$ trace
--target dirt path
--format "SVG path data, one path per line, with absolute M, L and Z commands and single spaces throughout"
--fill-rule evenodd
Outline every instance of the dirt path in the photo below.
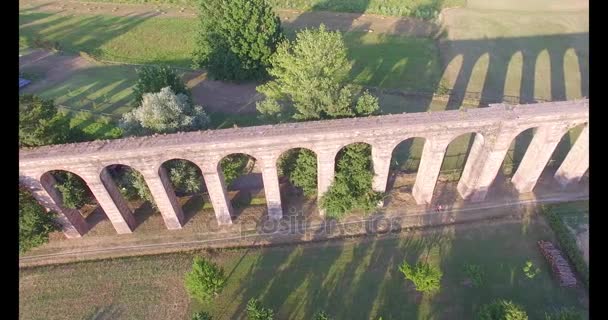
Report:
M 431 35 L 439 30 L 434 23 L 412 18 L 400 17 L 392 17 L 368 14 L 329 12 L 322 11 L 306 12 L 295 10 L 280 9 L 276 11 L 286 28 L 295 29 L 318 27 L 322 22 L 330 30 L 370 32 L 416 36 L 422 37 Z M 97 14 L 121 16 L 125 17 L 132 16 L 183 17 L 188 18 L 196 18 L 196 8 L 167 4 L 158 5 L 150 4 L 122 4 L 60 0 L 19 0 L 20 10 L 27 10 L 47 12 L 59 12 L 63 14 Z

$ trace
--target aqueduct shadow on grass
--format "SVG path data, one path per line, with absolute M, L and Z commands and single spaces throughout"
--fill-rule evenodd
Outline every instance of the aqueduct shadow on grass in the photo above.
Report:
M 531 192 L 558 142 L 568 130 L 578 125 L 585 125 L 583 130 L 554 175 L 562 185 L 578 182 L 588 169 L 588 100 L 568 101 L 514 106 L 499 104 L 486 108 L 392 115 L 239 128 L 181 133 L 40 147 L 20 150 L 20 183 L 31 191 L 35 197 L 49 209 L 59 212 L 65 233 L 69 238 L 83 235 L 72 225 L 77 224 L 41 185 L 41 176 L 49 170 L 64 170 L 73 172 L 83 179 L 118 232 L 129 233 L 135 228 L 132 215 L 106 168 L 110 165 L 123 164 L 140 172 L 148 187 L 168 229 L 180 229 L 183 224 L 183 216 L 165 170 L 158 170 L 165 161 L 177 158 L 190 161 L 198 166 L 203 174 L 218 223 L 224 225 L 232 223 L 231 215 L 233 211 L 220 165 L 221 159 L 233 153 L 245 153 L 256 159 L 256 164 L 261 173 L 269 219 L 280 219 L 283 215 L 279 182 L 276 163 L 281 153 L 293 148 L 307 148 L 317 155 L 317 181 L 318 195 L 322 195 L 334 181 L 336 156 L 341 148 L 352 143 L 361 142 L 371 145 L 374 175 L 373 188 L 377 191 L 386 191 L 392 152 L 397 144 L 410 138 L 421 137 L 425 139 L 416 181 L 411 193 L 418 204 L 431 203 L 437 180 L 448 146 L 456 137 L 473 132 L 476 134 L 457 187 L 460 196 L 466 200 L 483 201 L 497 174 L 512 143 L 520 133 L 531 128 L 537 128 L 526 152 L 512 180 L 514 186 L 520 193 Z

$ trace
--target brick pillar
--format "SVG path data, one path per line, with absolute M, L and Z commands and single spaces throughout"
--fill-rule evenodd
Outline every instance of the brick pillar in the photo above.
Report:
M 531 192 L 535 186 L 539 178 L 551 157 L 554 151 L 562 137 L 567 131 L 567 127 L 563 126 L 544 126 L 536 129 L 532 140 L 524 155 L 524 156 L 511 180 L 515 188 L 521 193 Z
M 126 202 L 120 193 L 107 168 L 104 168 L 98 176 L 96 171 L 86 175 L 80 175 L 85 181 L 101 207 L 119 234 L 131 233 L 136 226 L 136 222 L 134 217 Z
M 62 197 L 59 192 L 55 188 L 56 180 L 49 172 L 41 177 L 42 181 L 39 181 L 33 176 L 20 176 L 20 184 L 29 190 L 37 201 L 44 206 L 47 211 L 52 211 L 57 213 L 55 219 L 61 226 L 63 232 L 67 238 L 78 238 L 85 234 L 89 229 L 87 223 L 78 210 L 66 208 L 62 206 Z M 41 176 L 37 174 L 35 176 Z
M 280 189 L 277 171 L 276 162 L 277 157 L 268 156 L 267 158 L 261 159 L 261 167 L 265 196 L 267 202 L 268 214 L 269 218 L 277 220 L 282 218 L 283 214 L 281 199 Z
M 202 160 L 197 163 L 202 173 L 209 196 L 211 202 L 217 219 L 218 225 L 232 225 L 232 220 L 231 216 L 233 209 L 229 199 L 224 177 L 224 176 L 219 164 L 220 159 L 214 159 L 210 160 Z
M 488 134 L 484 137 L 477 133 L 474 139 L 473 145 L 471 149 L 461 177 L 457 186 L 457 190 L 463 199 L 470 200 L 475 202 L 484 200 L 490 187 L 494 181 L 499 170 L 508 151 L 510 145 L 515 136 L 512 130 L 503 130 L 502 131 Z
M 582 131 L 574 144 L 555 174 L 555 179 L 564 187 L 572 183 L 578 183 L 581 179 L 589 167 L 589 124 Z
M 317 202 L 319 214 L 320 216 L 324 216 L 325 214 L 324 210 L 320 208 L 320 200 L 324 193 L 328 190 L 332 183 L 334 179 L 335 175 L 335 159 L 337 152 L 335 148 L 329 149 L 315 150 L 317 157 L 317 183 L 318 195 Z
M 386 190 L 390 166 L 392 154 L 394 147 L 394 143 L 386 143 L 382 145 L 376 145 L 378 144 L 372 146 L 372 158 L 374 175 L 373 184 L 373 190 L 384 193 Z
M 416 175 L 416 180 L 412 191 L 412 195 L 416 201 L 417 204 L 427 204 L 431 202 L 439 173 L 442 165 L 447 147 L 449 143 L 449 139 L 439 139 L 427 138 L 425 141 L 418 171 Z
M 153 166 L 151 170 L 142 170 L 141 172 L 152 195 L 156 205 L 161 214 L 166 225 L 169 230 L 181 229 L 184 219 L 184 214 L 175 194 L 174 190 L 167 172 L 166 168 L 162 166 L 159 167 Z M 154 170 L 154 168 L 158 168 L 158 170 Z

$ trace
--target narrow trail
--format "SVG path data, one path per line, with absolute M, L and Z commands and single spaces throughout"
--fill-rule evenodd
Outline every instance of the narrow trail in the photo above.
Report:
M 394 17 L 369 14 L 320 11 L 309 12 L 287 9 L 279 9 L 275 11 L 280 18 L 284 27 L 291 29 L 297 29 L 317 27 L 323 22 L 329 30 L 372 32 L 376 33 L 425 37 L 430 36 L 437 33 L 439 28 L 434 23 L 413 18 L 405 17 Z M 91 15 L 110 15 L 124 17 L 134 16 L 145 17 L 174 18 L 178 17 L 187 18 L 196 18 L 197 14 L 195 8 L 169 4 L 123 4 L 66 0 L 19 0 L 19 9 L 40 12 L 49 12 L 70 15 L 86 14 Z

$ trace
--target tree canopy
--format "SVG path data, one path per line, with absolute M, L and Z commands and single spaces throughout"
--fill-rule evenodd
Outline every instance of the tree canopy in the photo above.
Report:
M 53 220 L 54 213 L 46 211 L 27 190 L 19 188 L 19 249 L 20 253 L 24 253 L 30 249 L 48 242 L 48 237 L 51 232 L 59 229 Z
M 69 135 L 69 125 L 64 122 L 52 100 L 43 99 L 35 95 L 28 94 L 19 96 L 19 147 L 33 147 L 54 144 L 58 144 L 67 142 Z

